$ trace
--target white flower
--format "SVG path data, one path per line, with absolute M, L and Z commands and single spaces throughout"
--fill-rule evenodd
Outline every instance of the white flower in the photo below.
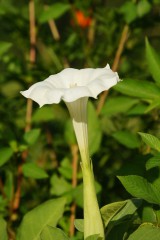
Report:
M 79 70 L 77 69 L 69 68 L 65 69 L 59 73 L 51 76 L 45 80 L 41 82 L 37 83 L 32 86 L 26 91 L 21 92 L 24 97 L 30 98 L 36 102 L 41 106 L 48 104 L 59 103 L 62 99 L 66 104 L 70 113 L 76 136 L 81 156 L 82 162 L 81 164 L 83 176 L 84 190 L 84 235 L 85 239 L 90 236 L 98 233 L 102 240 L 104 240 L 104 232 L 103 225 L 100 213 L 95 190 L 94 181 L 94 176 L 91 161 L 89 156 L 88 139 L 87 112 L 87 107 L 88 97 L 98 98 L 97 97 L 102 91 L 107 90 L 113 86 L 116 85 L 119 80 L 118 74 L 114 72 L 110 69 L 109 64 L 104 68 L 99 68 L 95 69 L 89 68 Z
M 97 98 L 97 95 L 101 93 L 102 91 L 107 90 L 113 86 L 116 85 L 119 80 L 118 74 L 114 72 L 110 69 L 109 64 L 104 68 L 99 68 L 95 69 L 89 68 L 79 70 L 72 68 L 67 68 L 57 74 L 49 76 L 48 78 L 41 82 L 39 82 L 33 85 L 26 91 L 22 91 L 21 94 L 26 97 L 31 99 L 38 103 L 41 107 L 46 104 L 59 103 L 62 99 L 66 102 L 72 102 L 80 98 L 86 97 L 90 97 Z

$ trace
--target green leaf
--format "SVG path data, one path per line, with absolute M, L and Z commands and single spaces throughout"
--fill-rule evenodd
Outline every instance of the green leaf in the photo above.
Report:
M 154 49 L 153 49 L 148 40 L 147 38 L 146 41 L 146 56 L 149 69 L 152 76 L 156 83 L 157 82 L 160 86 L 160 59 L 158 55 Z
M 50 180 L 51 184 L 51 188 L 50 191 L 52 195 L 60 196 L 68 192 L 72 189 L 72 185 L 68 182 L 62 177 L 58 177 L 55 173 L 54 176 L 53 174 Z
M 22 170 L 25 177 L 31 177 L 29 178 L 39 179 L 48 178 L 48 174 L 45 171 L 45 170 L 39 167 L 34 163 L 26 163 L 22 166 Z
M 0 41 L 0 56 L 1 56 L 8 51 L 11 46 L 12 46 L 12 43 Z
M 145 200 L 151 203 L 160 204 L 160 192 L 154 185 L 150 183 L 144 178 L 140 176 L 134 175 L 129 175 L 127 176 L 118 176 L 118 178 L 121 182 L 125 188 L 129 193 L 135 197 L 144 199 Z
M 142 17 L 148 13 L 149 13 L 149 12 L 151 9 L 152 5 L 146 0 L 140 0 L 137 5 L 137 13 L 139 17 Z
M 46 226 L 42 232 L 40 238 L 41 236 L 41 240 L 69 240 L 69 239 L 66 235 L 61 229 L 49 226 Z
M 160 153 L 155 156 L 147 160 L 146 165 L 146 169 L 148 170 L 155 167 L 160 167 Z
M 49 200 L 35 208 L 26 214 L 23 219 L 18 233 L 18 240 L 38 240 L 42 239 L 40 238 L 41 234 L 45 227 L 49 225 L 53 227 L 55 227 L 56 226 L 64 211 L 64 207 L 66 202 L 66 198 L 57 198 L 59 199 L 55 199 Z
M 130 199 L 125 201 L 126 203 L 113 217 L 111 221 L 112 225 L 116 225 L 119 224 L 119 223 L 124 221 L 125 219 L 128 220 L 133 217 L 133 215 L 136 211 L 141 205 L 142 203 L 142 199 L 134 198 L 132 199 Z
M 44 23 L 52 19 L 57 19 L 59 18 L 66 12 L 70 9 L 70 5 L 65 3 L 55 3 L 48 7 L 49 8 L 42 12 L 42 13 L 39 18 L 40 23 Z
M 3 240 L 8 240 L 7 228 L 7 224 L 5 220 L 1 217 L 0 218 L 0 239 Z
M 71 160 L 67 158 L 64 158 L 61 162 L 59 167 L 58 168 L 58 172 L 65 178 L 71 180 L 72 178 L 72 171 L 73 169 L 71 164 Z
M 104 206 L 100 209 L 102 217 L 102 218 L 104 222 L 105 227 L 107 226 L 110 221 L 116 214 L 121 209 L 125 206 L 127 202 L 126 201 L 122 201 L 120 202 L 115 202 Z
M 116 140 L 125 146 L 132 149 L 136 148 L 140 146 L 140 142 L 137 136 L 130 132 L 125 130 L 126 131 L 118 131 L 111 135 L 116 139 Z
M 81 232 L 84 232 L 84 220 L 82 219 L 75 219 L 74 224 L 77 230 Z
M 156 137 L 150 134 L 146 133 L 139 132 L 139 134 L 144 142 L 152 148 L 158 151 L 160 151 L 160 140 Z
M 131 98 L 123 96 L 118 96 L 120 97 L 116 97 L 107 99 L 107 100 L 102 110 L 102 114 L 104 114 L 108 116 L 112 116 L 117 114 L 118 113 L 126 113 L 126 111 L 127 111 L 133 106 L 140 101 L 132 98 Z
M 129 79 L 124 79 L 124 80 L 120 82 L 115 86 L 114 85 L 114 89 L 126 95 L 140 98 L 145 99 L 152 99 L 159 98 L 160 94 L 160 90 L 154 83 L 147 81 L 143 80 Z
M 89 150 L 91 155 L 93 154 L 99 149 L 102 137 L 102 131 L 99 118 L 98 117 L 96 113 L 96 111 L 94 106 L 90 101 L 88 104 L 88 127 L 89 143 Z
M 24 139 L 26 142 L 27 143 L 30 145 L 33 145 L 37 140 L 40 135 L 40 129 L 33 129 L 29 131 L 24 134 Z
M 12 157 L 13 153 L 13 150 L 9 147 L 4 147 L 6 148 L 1 148 L 0 151 L 0 167 L 4 165 L 7 161 L 10 161 L 8 160 Z
M 159 240 L 160 238 L 160 228 L 157 227 L 151 224 L 147 223 L 146 224 L 142 224 L 135 232 L 131 234 L 127 240 Z
M 132 217 L 135 212 L 140 206 L 142 204 L 142 200 L 140 199 L 129 199 L 129 200 L 118 202 L 112 203 L 105 206 L 100 209 L 105 226 L 109 225 L 110 230 L 114 225 L 120 224 L 120 222 L 122 222 L 126 219 L 128 219 Z

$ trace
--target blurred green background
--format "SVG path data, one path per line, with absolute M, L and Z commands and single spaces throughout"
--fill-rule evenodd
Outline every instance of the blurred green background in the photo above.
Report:
M 142 171 L 146 155 L 150 153 L 151 149 L 142 144 L 137 132 L 147 132 L 159 136 L 160 132 L 159 112 L 160 100 L 160 10 L 160 0 L 123 1 L 119 0 L 102 1 L 98 0 L 88 1 L 77 0 L 73 1 L 65 0 L 60 1 L 42 0 L 28 1 L 0 0 L 0 100 L 0 213 L 8 222 L 10 236 L 14 239 L 15 233 L 20 222 L 25 213 L 42 202 L 53 197 L 66 195 L 68 200 L 64 216 L 59 224 L 65 231 L 69 232 L 70 207 L 75 203 L 77 217 L 82 217 L 82 177 L 80 167 L 78 163 L 76 183 L 73 183 L 73 163 L 77 157 L 76 143 L 68 112 L 63 102 L 58 105 L 48 105 L 40 109 L 37 104 L 27 101 L 19 92 L 26 89 L 35 82 L 42 81 L 51 74 L 55 74 L 67 67 L 80 68 L 92 67 L 90 68 L 105 67 L 108 62 L 118 74 L 123 81 L 115 87 L 111 89 L 105 99 L 104 104 L 101 95 L 98 100 L 90 99 L 88 108 L 90 153 L 92 157 L 95 173 L 96 185 L 100 206 L 112 202 L 126 199 L 130 197 L 116 177 L 117 171 Z

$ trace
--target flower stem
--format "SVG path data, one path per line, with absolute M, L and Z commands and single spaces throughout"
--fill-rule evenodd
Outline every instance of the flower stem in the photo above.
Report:
M 85 239 L 89 236 L 96 234 L 99 234 L 99 238 L 100 236 L 102 240 L 104 240 L 104 229 L 100 212 L 97 199 L 95 188 L 94 180 L 94 176 L 92 166 L 92 164 L 86 164 L 83 162 L 81 162 L 81 166 L 83 175 L 83 182 L 84 202 L 84 239 Z
M 83 98 L 82 98 L 70 103 L 66 103 L 67 106 L 69 111 L 72 118 L 72 121 L 80 152 L 82 162 L 81 163 L 82 172 L 83 176 L 83 182 L 84 204 L 84 239 L 92 235 L 99 234 L 99 237 L 101 237 L 101 240 L 104 240 L 104 229 L 100 212 L 97 199 L 94 182 L 94 175 L 91 161 L 89 156 L 88 135 L 87 112 L 87 106 L 88 98 L 87 97 Z

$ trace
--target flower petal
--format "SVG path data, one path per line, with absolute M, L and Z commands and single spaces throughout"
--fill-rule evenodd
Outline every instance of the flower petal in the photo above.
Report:
M 53 87 L 46 83 L 42 82 L 38 83 L 37 83 L 32 86 L 27 90 L 25 91 L 21 91 L 20 93 L 27 98 L 29 98 L 33 100 L 39 104 L 40 106 L 41 107 L 46 104 L 58 103 L 60 102 L 63 95 L 63 91 L 58 89 L 53 88 Z
M 65 102 L 71 102 L 84 97 L 91 97 L 92 95 L 93 94 L 89 91 L 91 90 L 86 87 L 80 86 L 82 87 L 74 87 L 67 90 L 65 92 L 62 98 Z
M 87 85 L 89 86 L 87 86 L 92 94 L 92 97 L 97 98 L 97 97 L 100 93 L 109 89 L 115 85 L 116 85 L 119 80 L 118 74 L 115 73 L 115 75 L 112 75 L 108 74 L 108 76 L 104 75 L 99 79 L 98 78 L 93 81 L 92 82 Z
M 84 97 L 90 97 L 97 98 L 97 95 L 103 91 L 107 90 L 113 86 L 116 85 L 119 80 L 118 74 L 114 72 L 110 69 L 109 64 L 104 68 L 97 68 L 95 69 L 89 68 L 78 70 L 80 69 L 69 68 L 65 69 L 59 73 L 54 75 L 49 76 L 47 79 L 41 82 L 37 83 L 32 86 L 26 91 L 21 92 L 25 97 L 30 98 L 35 101 L 41 106 L 45 104 L 59 103 L 62 99 L 67 102 L 71 102 Z

